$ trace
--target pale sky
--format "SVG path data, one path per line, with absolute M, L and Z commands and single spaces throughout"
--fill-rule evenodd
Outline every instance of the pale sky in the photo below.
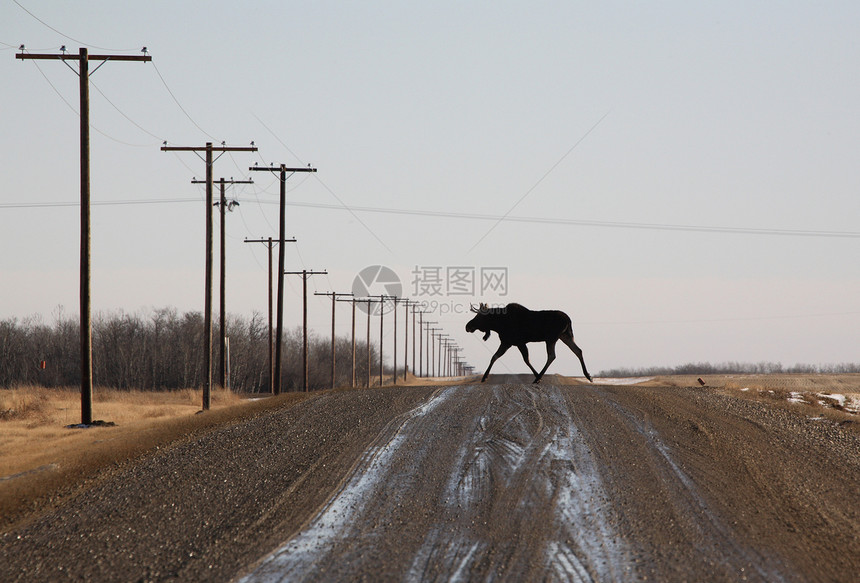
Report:
M 253 162 L 317 167 L 318 173 L 290 177 L 287 208 L 288 269 L 328 269 L 329 276 L 311 278 L 311 290 L 350 292 L 356 274 L 369 265 L 389 266 L 412 298 L 437 302 L 435 318 L 463 348 L 466 359 L 482 371 L 499 342 L 464 332 L 469 303 L 515 301 L 534 309 L 564 309 L 570 316 L 590 370 L 725 361 L 823 364 L 860 361 L 860 196 L 860 42 L 860 4 L 853 2 L 361 2 L 16 2 L 0 2 L 0 110 L 3 171 L 0 175 L 0 318 L 78 313 L 79 170 L 78 78 L 63 62 L 15 60 L 19 44 L 33 53 L 88 47 L 92 54 L 138 54 L 145 45 L 153 63 L 108 62 L 91 76 L 93 310 L 138 312 L 172 305 L 182 311 L 203 309 L 204 231 L 203 188 L 190 182 L 204 176 L 204 163 L 192 153 L 162 153 L 160 145 L 203 146 L 206 141 L 244 147 L 253 139 L 260 152 L 225 155 L 215 163 L 214 177 L 248 178 Z M 265 247 L 242 240 L 278 235 L 277 180 L 254 171 L 255 184 L 229 191 L 242 205 L 227 217 L 227 311 L 246 316 L 266 310 L 267 258 Z M 416 295 L 415 270 L 423 276 L 429 270 L 506 268 L 508 293 Z M 291 327 L 301 324 L 301 284 L 288 277 L 284 322 Z M 330 302 L 313 297 L 310 323 L 321 337 L 330 334 Z M 580 374 L 577 359 L 561 345 L 551 372 Z M 526 371 L 514 350 L 496 364 L 495 372 Z M 349 307 L 338 310 L 338 334 L 349 334 Z M 544 347 L 531 344 L 533 364 L 543 365 Z

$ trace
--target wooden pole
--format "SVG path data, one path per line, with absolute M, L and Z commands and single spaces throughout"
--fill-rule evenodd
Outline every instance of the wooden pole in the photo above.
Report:
M 366 386 L 370 388 L 371 368 L 371 346 L 370 342 L 371 338 L 371 300 L 367 299 L 367 336 L 366 341 L 367 363 L 366 371 L 367 377 Z
M 423 371 L 424 367 L 423 362 L 424 338 L 423 315 L 423 311 L 419 313 L 419 342 L 418 361 L 419 367 L 418 371 L 418 375 L 424 377 Z
M 79 48 L 80 138 L 81 236 L 80 243 L 80 331 L 81 353 L 81 406 L 82 424 L 88 425 L 92 424 L 93 418 L 92 340 L 91 309 L 91 268 L 90 263 L 91 253 L 90 184 L 89 87 L 88 49 Z
M 336 331 L 335 326 L 336 304 L 336 298 L 337 294 L 332 293 L 332 316 L 331 339 L 331 388 L 334 389 L 336 384 Z
M 213 158 L 212 143 L 207 141 L 205 158 L 206 170 L 206 189 L 205 264 L 204 325 L 204 346 L 205 372 L 203 392 L 203 410 L 209 410 L 211 406 L 211 387 L 212 377 L 211 354 L 212 326 L 212 250 L 213 234 L 212 229 L 213 209 Z
M 272 252 L 272 237 L 268 237 L 268 258 L 269 262 L 268 285 L 268 334 L 269 356 L 269 376 L 270 394 L 274 394 L 274 389 L 275 385 L 274 378 L 274 366 L 273 357 L 274 353 L 273 338 L 273 293 L 272 289 L 273 279 Z
M 362 301 L 353 297 L 347 300 L 336 300 L 339 301 L 349 301 L 352 307 L 351 320 L 351 341 L 352 345 L 351 368 L 351 387 L 356 387 L 356 371 L 357 367 L 356 358 L 356 306 L 357 302 Z
M 393 358 L 393 384 L 396 385 L 398 376 L 397 367 L 397 303 L 398 299 L 397 296 L 392 296 L 393 306 L 393 352 L 392 350 Z
M 226 186 L 225 182 L 222 178 L 220 181 L 220 202 L 219 206 L 220 224 L 220 259 L 219 288 L 220 346 L 219 381 L 222 388 L 227 387 L 226 330 L 226 301 L 225 297 L 226 279 L 225 275 L 226 259 L 226 246 L 225 237 L 226 227 L 225 223 L 226 203 L 226 197 L 225 192 Z
M 303 371 L 303 391 L 308 393 L 309 378 L 308 355 L 308 338 L 307 315 L 307 270 L 302 270 L 303 288 Z
M 301 275 L 303 282 L 303 319 L 302 317 L 303 341 L 302 357 L 303 367 L 303 380 L 302 387 L 304 392 L 308 392 L 309 388 L 308 344 L 307 307 L 307 282 L 310 275 L 325 275 L 328 271 L 315 271 L 304 269 L 302 271 L 284 272 L 284 275 Z
M 269 345 L 269 390 L 270 394 L 274 394 L 276 385 L 275 381 L 274 350 L 273 327 L 273 246 L 276 243 L 271 236 L 266 239 L 254 239 L 256 240 L 245 239 L 245 243 L 263 243 L 267 244 L 268 250 L 269 269 L 268 278 L 268 297 Z M 281 240 L 280 243 L 292 242 L 296 242 L 296 238 Z
M 332 300 L 332 315 L 331 338 L 331 383 L 330 388 L 334 389 L 336 384 L 336 331 L 335 326 L 336 302 L 338 296 L 352 296 L 352 293 L 324 292 L 316 292 L 315 295 L 327 296 L 331 296 Z
M 281 371 L 283 324 L 284 277 L 285 257 L 285 249 L 283 243 L 279 246 L 278 279 L 277 332 L 275 343 L 275 389 L 274 394 L 280 394 L 281 388 Z M 279 241 L 283 242 L 285 238 L 286 190 L 287 173 L 304 172 L 316 172 L 315 168 L 308 167 L 304 168 L 289 168 L 283 164 L 279 166 L 263 167 L 253 166 L 248 169 L 252 171 L 263 171 L 278 172 L 280 184 L 279 197 Z
M 384 330 L 383 326 L 384 320 L 384 297 L 381 297 L 380 302 L 380 339 L 379 362 L 379 386 L 381 387 L 383 384 L 383 334 Z
M 213 233 L 213 152 L 240 151 L 257 151 L 256 146 L 246 147 L 213 146 L 212 142 L 207 142 L 204 147 L 190 147 L 162 146 L 161 151 L 205 151 L 205 158 L 206 174 L 205 178 L 206 188 L 205 265 L 204 318 L 204 355 L 205 367 L 202 410 L 209 410 L 211 406 L 212 360 L 212 283 L 213 259 L 212 255 Z
M 275 351 L 275 394 L 278 395 L 281 391 L 281 370 L 282 350 L 283 316 L 284 280 L 283 275 L 285 264 L 285 245 L 279 245 L 277 307 L 277 329 Z M 283 241 L 285 237 L 286 188 L 286 178 L 282 170 L 280 178 L 279 205 L 280 205 L 279 222 L 279 241 Z
M 90 55 L 87 48 L 80 47 L 77 55 L 63 53 L 59 54 L 32 54 L 22 52 L 16 55 L 16 59 L 25 60 L 78 60 L 79 66 L 80 172 L 81 203 L 80 262 L 79 268 L 80 276 L 79 286 L 80 304 L 81 394 L 81 424 L 90 426 L 93 421 L 93 389 L 91 299 L 91 264 L 90 163 L 89 68 L 88 64 L 90 60 L 107 61 L 152 61 L 149 55 Z
M 356 307 L 355 298 L 352 301 L 352 367 L 351 386 L 356 387 L 356 316 Z
M 413 303 L 412 310 L 412 328 L 413 332 L 412 345 L 413 350 L 412 353 L 412 365 L 413 375 L 418 376 L 416 365 L 416 335 L 415 306 Z
M 404 321 L 405 328 L 404 333 L 404 369 L 403 380 L 405 384 L 408 372 L 408 343 L 409 321 L 409 305 L 410 301 L 407 299 L 403 301 L 405 306 Z

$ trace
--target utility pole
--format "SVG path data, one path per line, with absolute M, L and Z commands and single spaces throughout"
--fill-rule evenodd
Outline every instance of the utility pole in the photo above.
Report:
M 406 384 L 408 372 L 408 344 L 409 322 L 409 306 L 411 302 L 408 298 L 402 300 L 405 306 L 404 319 L 404 324 L 405 328 L 404 333 L 404 361 L 403 380 Z
M 432 376 L 432 369 L 431 348 L 431 333 L 437 329 L 432 328 L 431 324 L 438 324 L 438 322 L 428 320 L 423 322 L 426 325 L 424 329 L 426 334 L 425 349 L 425 361 L 426 365 L 425 372 L 425 376 Z
M 219 207 L 220 223 L 220 279 L 219 283 L 220 347 L 219 382 L 222 388 L 227 388 L 227 361 L 225 357 L 227 351 L 226 344 L 226 243 L 226 235 L 225 216 L 226 210 L 231 210 L 240 204 L 233 199 L 228 205 L 225 194 L 227 185 L 242 184 L 253 184 L 252 180 L 228 180 L 222 177 L 216 183 L 220 185 L 220 201 L 213 204 Z M 191 184 L 202 184 L 206 182 L 193 179 Z
M 351 387 L 356 388 L 356 302 L 360 301 L 353 297 L 348 300 L 336 300 L 339 301 L 349 301 L 352 305 L 352 319 L 351 323 L 352 341 L 352 356 L 351 360 L 352 366 L 351 383 Z
M 91 425 L 93 421 L 92 336 L 91 311 L 91 241 L 90 194 L 89 83 L 89 61 L 102 61 L 92 72 L 94 72 L 108 60 L 117 61 L 151 61 L 152 57 L 145 54 L 146 48 L 141 49 L 144 55 L 89 55 L 87 48 L 79 48 L 78 55 L 66 54 L 63 46 L 61 54 L 38 54 L 20 53 L 15 55 L 18 60 L 60 60 L 74 70 L 66 61 L 77 60 L 79 64 L 77 73 L 79 77 L 80 155 L 81 226 L 80 233 L 80 333 L 81 355 L 81 416 L 83 425 Z
M 271 395 L 275 393 L 274 357 L 273 334 L 273 282 L 272 259 L 272 253 L 273 245 L 279 242 L 274 240 L 271 236 L 265 239 L 245 239 L 244 243 L 266 243 L 268 250 L 268 264 L 269 268 L 268 273 L 268 334 L 269 356 L 269 391 Z M 296 242 L 296 238 L 292 238 L 281 241 L 279 243 L 292 242 Z
M 418 330 L 418 364 L 417 375 L 423 377 L 423 357 L 424 343 L 423 310 L 418 312 L 419 319 Z
M 460 354 L 459 354 L 462 350 L 462 348 L 455 344 L 452 346 L 451 363 L 450 361 L 451 372 L 452 376 L 462 376 L 460 366 Z
M 393 352 L 393 384 L 396 385 L 398 373 L 397 372 L 397 303 L 399 299 L 397 296 L 390 296 L 390 298 L 393 302 Z
M 301 275 L 303 282 L 303 391 L 308 392 L 308 339 L 307 314 L 307 281 L 310 276 L 315 275 L 327 275 L 327 271 L 316 271 L 304 269 L 306 270 L 291 272 L 284 272 L 284 275 Z
M 277 330 L 275 352 L 275 377 L 277 381 L 275 387 L 275 394 L 280 394 L 281 372 L 281 351 L 283 332 L 283 300 L 284 296 L 283 279 L 285 264 L 285 249 L 282 244 L 279 248 L 278 287 L 277 323 Z M 278 166 L 263 167 L 255 166 L 250 167 L 250 171 L 260 171 L 277 172 L 280 180 L 280 197 L 279 240 L 285 240 L 286 189 L 286 181 L 288 177 L 297 172 L 316 172 L 316 169 L 309 166 L 302 168 L 289 168 L 282 164 Z
M 213 262 L 212 253 L 213 231 L 212 225 L 213 219 L 213 167 L 214 163 L 213 152 L 220 152 L 218 159 L 226 152 L 241 151 L 248 152 L 257 151 L 256 146 L 239 147 L 227 146 L 223 143 L 219 146 L 213 146 L 212 142 L 207 142 L 204 147 L 162 146 L 161 151 L 190 151 L 199 156 L 201 151 L 205 152 L 206 178 L 206 251 L 204 309 L 204 354 L 206 373 L 204 378 L 203 397 L 203 410 L 209 410 L 211 405 L 212 366 L 211 360 L 212 322 L 212 278 Z
M 383 354 L 384 320 L 385 300 L 394 298 L 394 296 L 383 295 L 369 296 L 379 298 L 380 332 L 379 376 L 380 380 L 380 388 L 383 384 Z
M 366 383 L 366 387 L 370 388 L 371 382 L 371 319 L 372 313 L 371 308 L 371 304 L 377 301 L 368 297 L 359 301 L 367 301 L 367 325 L 366 348 L 366 376 L 367 374 Z
M 432 341 L 431 343 L 432 355 L 431 353 L 432 358 L 431 362 L 432 374 L 431 376 L 435 377 L 439 376 L 438 371 L 436 367 L 436 339 L 441 337 L 441 328 L 431 328 Z
M 418 305 L 415 301 L 412 304 L 412 374 L 417 377 L 418 375 L 418 370 L 415 366 L 415 309 Z
M 332 328 L 331 351 L 331 389 L 335 389 L 336 379 L 336 345 L 335 324 L 336 302 L 338 296 L 352 296 L 352 293 L 324 292 L 315 292 L 314 295 L 323 296 L 330 296 L 332 300 Z

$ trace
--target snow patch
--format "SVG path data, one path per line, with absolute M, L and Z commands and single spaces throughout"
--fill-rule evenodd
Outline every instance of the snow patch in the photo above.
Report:
M 594 384 L 613 385 L 634 385 L 652 380 L 656 377 L 640 377 L 618 378 L 598 377 L 594 377 Z
M 840 407 L 844 407 L 846 402 L 846 397 L 842 394 L 830 394 L 816 393 L 817 396 L 823 399 L 828 399 L 836 402 Z
M 240 583 L 262 582 L 269 583 L 288 581 L 307 573 L 324 558 L 326 552 L 338 542 L 349 537 L 349 531 L 375 491 L 384 486 L 385 470 L 396 451 L 404 441 L 407 433 L 405 429 L 409 422 L 427 414 L 444 402 L 453 391 L 447 389 L 436 395 L 426 403 L 408 412 L 394 436 L 388 442 L 369 449 L 365 452 L 356 470 L 338 494 L 334 496 L 305 529 L 262 561 L 254 571 L 241 579 Z

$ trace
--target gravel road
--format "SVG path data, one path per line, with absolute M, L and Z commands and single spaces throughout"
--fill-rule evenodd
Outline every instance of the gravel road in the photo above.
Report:
M 326 392 L 292 407 L 275 410 L 248 421 L 214 430 L 111 471 L 110 475 L 60 508 L 0 537 L 0 580 L 5 581 L 417 581 L 852 581 L 860 570 L 860 436 L 852 428 L 703 389 L 659 387 L 530 385 L 504 383 Z

